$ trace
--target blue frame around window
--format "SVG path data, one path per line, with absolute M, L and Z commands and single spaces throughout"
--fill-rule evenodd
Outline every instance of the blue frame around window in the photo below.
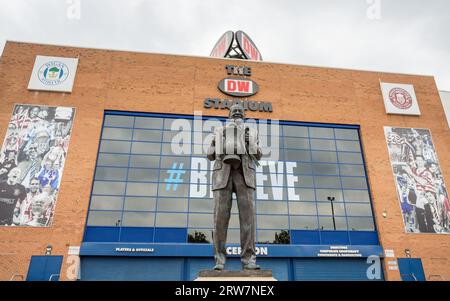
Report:
M 258 216 L 287 216 L 289 229 L 291 237 L 291 244 L 328 244 L 333 240 L 329 232 L 335 233 L 336 243 L 351 244 L 354 237 L 358 237 L 358 232 L 366 234 L 360 237 L 370 237 L 365 243 L 370 244 L 378 244 L 378 238 L 376 234 L 377 228 L 375 220 L 371 194 L 361 139 L 360 126 L 354 125 L 297 122 L 291 121 L 279 121 L 279 125 L 300 126 L 307 127 L 309 137 L 285 136 L 283 128 L 280 128 L 279 137 L 308 138 L 309 149 L 294 148 L 285 148 L 283 142 L 280 148 L 284 155 L 284 150 L 300 150 L 309 152 L 311 161 L 295 161 L 313 164 L 332 164 L 337 166 L 337 173 L 331 174 L 299 173 L 295 175 L 302 176 L 312 176 L 313 186 L 295 186 L 301 188 L 313 190 L 315 202 L 302 200 L 296 201 L 285 200 L 281 202 L 287 202 L 287 214 L 258 213 Z M 94 174 L 94 178 L 91 188 L 88 213 L 85 224 L 84 241 L 90 242 L 101 241 L 107 241 L 120 242 L 123 235 L 122 231 L 130 233 L 130 237 L 137 237 L 135 242 L 140 242 L 139 237 L 152 237 L 150 241 L 146 240 L 142 242 L 161 242 L 156 237 L 175 237 L 175 240 L 166 242 L 187 243 L 187 233 L 192 230 L 212 230 L 207 227 L 201 227 L 189 228 L 189 218 L 191 214 L 212 214 L 208 212 L 190 211 L 190 196 L 182 197 L 188 199 L 188 210 L 183 212 L 169 211 L 158 211 L 158 200 L 172 197 L 168 196 L 160 196 L 157 188 L 155 196 L 132 196 L 139 198 L 155 198 L 155 211 L 127 210 L 125 212 L 146 212 L 154 214 L 154 227 L 127 227 L 121 225 L 116 227 L 104 226 L 89 226 L 88 221 L 95 182 L 125 182 L 124 194 L 119 196 L 123 198 L 121 210 L 92 210 L 95 211 L 120 212 L 120 224 L 123 222 L 125 210 L 125 196 L 128 183 L 150 183 L 159 184 L 161 173 L 167 169 L 161 168 L 161 162 L 164 157 L 179 157 L 174 155 L 162 155 L 162 147 L 157 155 L 131 153 L 132 142 L 128 153 L 111 153 L 109 154 L 122 154 L 128 156 L 128 165 L 122 167 L 116 166 L 98 165 L 100 155 L 109 153 L 100 151 L 101 141 L 126 141 L 163 144 L 164 131 L 171 131 L 165 129 L 165 121 L 159 131 L 163 131 L 160 141 L 146 141 L 134 140 L 135 128 L 136 119 L 133 120 L 133 127 L 106 126 L 110 128 L 126 128 L 131 129 L 131 140 L 111 139 L 103 139 L 106 115 L 119 116 L 167 118 L 182 118 L 194 120 L 194 116 L 190 115 L 128 112 L 106 110 L 104 115 Z M 372 218 L 373 226 L 373 231 L 353 231 L 349 229 L 346 206 L 344 204 L 345 218 L 348 230 L 343 231 L 326 229 L 318 230 L 291 229 L 291 216 L 317 217 L 317 226 L 320 227 L 319 217 L 333 217 L 329 215 L 319 215 L 317 198 L 316 189 L 355 190 L 367 191 L 369 196 L 369 202 L 372 216 L 349 216 L 353 218 Z M 334 151 L 311 149 L 311 139 L 338 141 L 358 141 L 361 151 L 338 151 L 336 146 Z M 319 138 L 311 137 L 309 129 L 314 127 L 340 129 L 355 129 L 358 135 L 357 139 L 337 139 L 333 129 L 333 138 Z M 156 227 L 156 213 L 187 214 L 186 227 L 176 227 L 172 228 L 162 227 Z M 127 169 L 125 181 L 105 180 L 96 180 L 97 167 L 120 168 Z M 130 169 L 157 169 L 157 181 L 132 181 L 128 179 Z M 289 202 L 303 202 L 316 203 L 316 215 L 289 214 Z M 158 168 L 154 167 L 145 168 L 141 167 L 130 167 L 131 155 L 159 157 Z M 336 154 L 336 162 L 312 162 L 312 151 L 322 151 Z M 350 176 L 340 175 L 340 169 L 341 165 L 354 165 L 361 166 L 364 171 L 364 176 Z M 340 187 L 315 187 L 315 177 L 335 177 L 339 178 Z M 350 178 L 365 179 L 367 189 L 343 188 L 342 178 Z M 362 163 L 340 163 L 338 153 L 352 153 L 361 154 Z M 227 118 L 215 116 L 202 116 L 203 121 L 214 117 L 224 123 Z M 280 231 L 280 229 L 260 229 L 256 231 Z M 363 239 L 354 239 L 361 245 L 365 244 Z M 351 202 L 351 204 L 367 204 L 367 202 Z M 198 157 L 198 155 L 185 155 L 180 157 Z M 376 238 L 372 235 L 365 235 L 369 232 L 373 232 Z M 285 190 L 288 185 L 278 186 Z M 191 134 L 201 132 L 195 132 L 191 128 Z M 230 231 L 239 229 L 230 227 Z M 153 130 L 149 128 L 141 128 L 145 130 Z M 263 202 L 272 200 L 257 200 Z M 123 241 L 130 242 L 128 238 Z M 257 186 L 261 187 L 272 187 L 270 186 Z M 298 238 L 301 232 L 302 238 Z M 180 239 L 184 234 L 184 240 Z

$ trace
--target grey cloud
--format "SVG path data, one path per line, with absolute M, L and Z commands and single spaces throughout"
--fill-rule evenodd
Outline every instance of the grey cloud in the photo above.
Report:
M 418 0 L 381 0 L 381 20 L 369 20 L 366 13 L 369 6 L 366 0 L 335 1 L 331 0 L 301 1 L 288 0 L 272 1 L 264 0 L 230 1 L 206 0 L 170 0 L 164 1 L 142 0 L 81 0 L 81 20 L 69 20 L 66 16 L 67 2 L 59 0 L 0 0 L 0 51 L 5 39 L 124 50 L 207 56 L 219 36 L 227 30 L 244 30 L 252 37 L 266 61 L 296 64 L 395 72 L 434 75 L 439 89 L 450 90 L 450 41 L 447 37 L 450 30 L 450 2 L 443 0 L 422 1 Z

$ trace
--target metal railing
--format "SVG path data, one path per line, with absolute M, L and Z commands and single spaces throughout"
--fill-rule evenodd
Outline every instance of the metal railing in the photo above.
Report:
M 444 281 L 443 277 L 440 275 L 434 274 L 432 274 L 428 276 L 428 280 L 435 281 Z
M 413 274 L 415 273 L 412 273 L 408 274 L 400 274 L 401 277 L 403 281 L 408 281 L 403 279 L 410 277 L 413 278 L 413 281 L 419 281 L 415 275 Z
M 54 277 L 58 277 L 61 275 L 59 274 L 51 274 L 48 281 L 54 281 L 52 280 L 53 278 Z
M 10 281 L 15 281 L 13 280 L 17 277 L 20 277 L 22 282 L 24 280 L 24 276 L 22 274 L 14 273 L 9 280 Z

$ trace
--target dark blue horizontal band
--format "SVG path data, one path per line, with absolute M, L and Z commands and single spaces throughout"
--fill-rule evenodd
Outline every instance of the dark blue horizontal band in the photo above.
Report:
M 162 244 L 140 243 L 103 243 L 83 242 L 80 251 L 80 256 L 138 256 L 161 257 L 213 257 L 213 246 L 209 244 L 168 243 Z M 328 250 L 337 247 L 332 245 L 257 245 L 257 248 L 267 248 L 267 255 L 258 255 L 266 257 L 323 257 L 318 254 L 326 254 Z M 378 245 L 361 245 L 341 246 L 345 247 L 359 255 L 363 258 L 373 256 L 384 257 L 382 248 Z M 229 247 L 236 248 L 240 245 L 230 243 Z M 233 254 L 229 257 L 238 257 L 238 254 Z M 132 251 L 125 251 L 130 248 Z M 344 255 L 339 257 L 348 257 Z

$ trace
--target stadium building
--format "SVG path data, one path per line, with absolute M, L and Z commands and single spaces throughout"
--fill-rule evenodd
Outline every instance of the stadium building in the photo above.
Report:
M 211 162 L 206 159 L 205 149 L 213 127 L 226 120 L 231 104 L 239 101 L 246 110 L 246 116 L 257 127 L 265 155 L 257 168 L 256 211 L 256 232 L 258 263 L 265 269 L 271 269 L 277 280 L 450 280 L 450 207 L 445 182 L 450 180 L 450 131 L 434 78 L 427 76 L 292 65 L 264 62 L 248 36 L 242 35 L 236 48 L 228 41 L 215 47 L 214 57 L 201 57 L 131 52 L 12 42 L 7 42 L 0 60 L 0 136 L 4 137 L 0 158 L 0 280 L 195 280 L 199 271 L 213 267 L 212 228 L 214 203 L 211 192 Z M 234 201 L 228 236 L 228 269 L 240 269 L 239 224 L 237 207 Z M 242 60 L 248 52 L 253 60 Z M 223 56 L 234 48 L 234 55 Z

